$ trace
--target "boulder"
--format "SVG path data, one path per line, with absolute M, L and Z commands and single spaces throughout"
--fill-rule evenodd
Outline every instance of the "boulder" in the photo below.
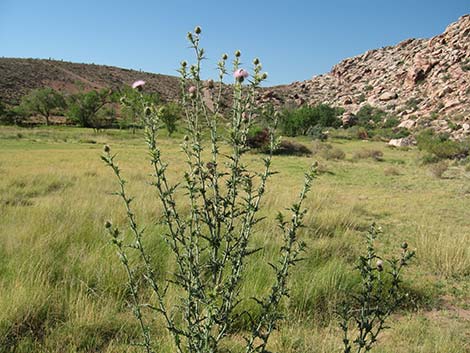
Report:
M 409 129 L 413 128 L 416 124 L 416 122 L 414 120 L 408 119 L 403 121 L 397 126 L 400 128 L 404 128 Z
M 387 101 L 392 100 L 398 98 L 398 97 L 397 93 L 393 92 L 385 92 L 379 96 L 379 100 L 382 101 Z
M 391 139 L 388 144 L 388 145 L 396 147 L 406 147 L 414 145 L 415 143 L 414 139 L 409 137 L 404 137 L 406 138 L 395 139 Z

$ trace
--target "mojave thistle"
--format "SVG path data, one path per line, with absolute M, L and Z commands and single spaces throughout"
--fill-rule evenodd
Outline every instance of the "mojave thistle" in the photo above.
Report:
M 183 140 L 182 149 L 186 157 L 186 168 L 180 183 L 167 179 L 167 163 L 161 152 L 157 135 L 160 122 L 160 109 L 142 96 L 140 103 L 152 171 L 152 185 L 156 190 L 162 206 L 166 231 L 161 234 L 149 234 L 139 225 L 134 212 L 132 198 L 126 191 L 126 183 L 110 147 L 106 146 L 102 158 L 115 174 L 119 184 L 118 194 L 124 203 L 133 239 L 127 239 L 119 229 L 107 221 L 106 226 L 127 274 L 133 310 L 142 331 L 142 345 L 147 353 L 155 352 L 159 339 L 152 336 L 149 326 L 149 312 L 163 317 L 166 327 L 173 339 L 174 351 L 181 353 L 219 353 L 225 342 L 234 332 L 237 323 L 242 320 L 249 325 L 241 334 L 245 340 L 244 353 L 266 352 L 268 341 L 281 317 L 280 303 L 288 293 L 288 279 L 291 267 L 298 261 L 304 245 L 297 237 L 298 230 L 302 227 L 305 211 L 302 206 L 314 177 L 314 167 L 305 176 L 304 186 L 300 188 L 298 201 L 290 207 L 290 216 L 286 217 L 280 212 L 277 217 L 283 244 L 280 248 L 277 262 L 270 264 L 273 270 L 273 282 L 269 291 L 264 297 L 246 298 L 240 295 L 250 257 L 262 249 L 254 247 L 252 239 L 254 226 L 264 220 L 259 215 L 261 201 L 266 192 L 268 179 L 274 174 L 271 168 L 273 153 L 279 144 L 275 134 L 277 115 L 272 116 L 269 129 L 269 152 L 261 161 L 261 166 L 255 170 L 248 170 L 243 158 L 247 149 L 247 135 L 260 108 L 256 106 L 256 92 L 261 82 L 267 78 L 258 59 L 254 60 L 251 74 L 240 66 L 240 51 L 236 51 L 233 63 L 234 85 L 227 86 L 222 83 L 228 73 L 226 62 L 228 56 L 224 54 L 218 64 L 218 82 L 210 81 L 204 82 L 201 78 L 201 63 L 205 57 L 204 50 L 199 46 L 201 27 L 197 28 L 187 36 L 196 58 L 193 66 L 183 61 L 180 66 L 182 103 L 186 117 L 187 133 Z M 169 275 L 157 271 L 152 264 L 152 258 L 159 255 L 148 252 L 142 239 L 147 236 L 161 236 L 165 238 L 176 263 L 174 271 Z M 143 297 L 137 272 L 129 260 L 131 251 L 137 253 L 143 269 L 146 286 L 154 293 L 150 298 Z M 232 88 L 233 103 L 230 109 L 222 109 L 223 89 Z M 178 293 L 177 304 L 170 306 L 166 297 L 170 288 Z M 185 205 L 175 199 L 175 192 L 180 188 L 185 188 Z M 257 307 L 255 312 L 237 310 L 249 300 Z M 228 126 L 228 133 L 222 137 L 218 128 L 225 121 Z M 139 80 L 131 86 L 142 91 L 146 82 Z M 210 131 L 209 143 L 202 138 L 203 131 Z M 213 104 L 210 110 L 205 98 L 208 94 Z M 230 150 L 222 155 L 220 150 L 223 144 Z

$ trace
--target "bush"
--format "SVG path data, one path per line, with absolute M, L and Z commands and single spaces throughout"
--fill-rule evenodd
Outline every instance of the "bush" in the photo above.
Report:
M 358 151 L 354 154 L 354 158 L 357 159 L 364 159 L 371 158 L 377 161 L 382 161 L 383 159 L 383 152 L 379 150 L 365 149 L 361 149 L 363 150 Z
M 450 140 L 449 135 L 445 134 L 436 134 L 431 130 L 425 130 L 416 136 L 416 138 L 418 149 L 425 152 L 439 160 L 446 159 L 462 159 L 469 155 L 470 145 L 468 141 L 464 142 Z
M 313 107 L 305 106 L 292 110 L 285 110 L 282 115 L 280 123 L 281 129 L 285 135 L 290 136 L 308 135 L 319 136 L 321 135 L 321 129 L 329 127 L 336 128 L 341 125 L 341 121 L 338 116 L 342 113 L 341 109 L 336 108 L 323 104 L 321 104 Z
M 316 142 L 318 143 L 314 143 L 313 148 L 313 153 L 318 155 L 327 160 L 343 160 L 346 156 L 344 151 L 338 148 L 333 147 L 331 144 Z
M 295 156 L 311 155 L 312 153 L 313 152 L 304 145 L 293 141 L 283 140 L 282 140 L 279 145 L 277 149 L 274 152 L 275 155 L 297 155 Z
M 248 132 L 246 143 L 248 147 L 253 148 L 262 148 L 268 146 L 270 142 L 270 138 L 268 129 L 255 126 Z
M 400 175 L 400 173 L 398 169 L 394 167 L 389 167 L 384 170 L 384 175 L 387 176 L 396 176 Z
M 444 173 L 448 170 L 448 162 L 444 160 L 442 160 L 438 162 L 430 165 L 429 169 L 433 176 L 437 178 L 442 178 Z
M 382 123 L 386 115 L 386 112 L 378 108 L 368 105 L 364 105 L 356 114 L 355 116 L 357 120 L 357 124 L 367 129 L 371 129 Z

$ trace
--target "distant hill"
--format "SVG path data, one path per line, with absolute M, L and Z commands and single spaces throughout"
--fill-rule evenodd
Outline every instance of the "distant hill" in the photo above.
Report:
M 158 92 L 164 100 L 174 99 L 179 96 L 179 81 L 177 77 L 125 69 L 110 66 L 90 64 L 80 64 L 54 60 L 7 58 L 0 58 L 0 99 L 11 104 L 17 104 L 23 95 L 36 88 L 47 86 L 52 87 L 65 93 L 75 93 L 81 86 L 85 89 L 97 89 L 105 87 L 119 88 L 125 85 L 130 85 L 135 81 L 141 79 L 147 81 L 146 90 Z

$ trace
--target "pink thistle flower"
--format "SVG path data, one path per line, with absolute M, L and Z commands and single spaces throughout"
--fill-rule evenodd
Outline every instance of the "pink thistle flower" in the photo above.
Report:
M 195 86 L 191 86 L 188 88 L 188 92 L 191 94 L 195 94 L 197 89 L 196 88 Z
M 146 82 L 142 80 L 139 80 L 135 81 L 132 85 L 132 87 L 133 89 L 142 90 L 143 86 L 147 83 Z
M 236 70 L 233 74 L 234 79 L 240 82 L 244 82 L 242 81 L 249 76 L 249 73 L 245 70 L 241 68 L 241 69 Z

